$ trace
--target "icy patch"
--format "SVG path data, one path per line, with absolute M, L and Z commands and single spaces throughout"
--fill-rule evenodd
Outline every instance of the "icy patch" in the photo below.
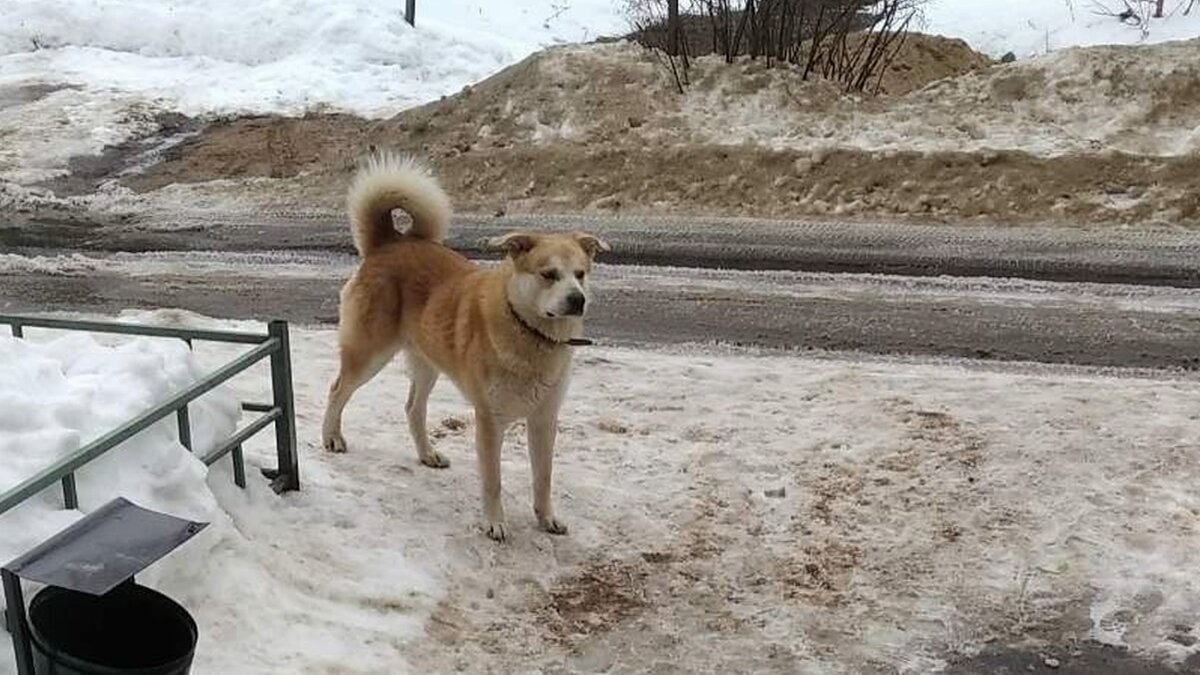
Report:
M 135 137 L 157 131 L 154 107 L 140 103 L 135 97 L 114 91 L 89 91 L 69 87 L 54 91 L 33 101 L 0 108 L 0 180 L 29 184 L 49 179 L 66 173 L 67 164 L 72 157 L 98 154 L 104 147 L 121 143 Z M 4 84 L 0 74 L 0 88 Z

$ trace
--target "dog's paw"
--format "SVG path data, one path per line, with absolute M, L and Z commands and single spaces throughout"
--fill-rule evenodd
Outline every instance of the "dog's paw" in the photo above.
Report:
M 550 534 L 557 535 L 566 535 L 568 532 L 568 526 L 563 522 L 556 518 L 552 517 L 547 519 L 542 519 L 538 522 L 543 530 Z
M 431 450 L 420 458 L 421 463 L 428 467 L 439 469 L 448 468 L 450 465 L 450 460 L 440 453 L 435 450 Z
M 497 542 L 505 542 L 507 538 L 507 526 L 502 522 L 493 522 L 485 525 L 485 534 L 491 539 Z
M 343 453 L 347 452 L 347 445 L 343 436 L 340 433 L 327 436 L 323 441 L 323 445 L 326 451 L 334 453 Z

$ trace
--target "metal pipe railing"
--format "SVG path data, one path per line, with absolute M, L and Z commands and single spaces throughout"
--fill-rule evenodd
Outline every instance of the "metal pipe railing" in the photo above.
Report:
M 263 342 L 266 338 L 262 334 L 153 326 L 112 322 L 105 322 L 10 315 L 0 314 L 0 324 L 8 324 L 12 327 L 14 337 L 23 337 L 23 328 L 28 327 L 129 335 L 176 338 L 187 341 L 195 340 L 227 343 L 256 344 Z
M 290 358 L 287 324 L 281 321 L 270 322 L 267 335 L 235 332 L 167 328 L 126 324 L 0 315 L 0 324 L 10 324 L 14 336 L 23 337 L 25 327 L 31 327 L 183 339 L 190 345 L 193 340 L 257 345 L 253 348 L 165 401 L 64 457 L 0 495 L 0 515 L 57 482 L 61 482 L 66 508 L 77 508 L 76 471 L 155 423 L 173 414 L 177 417 L 179 440 L 189 451 L 193 450 L 187 404 L 268 357 L 271 362 L 273 403 L 243 403 L 243 409 L 265 413 L 210 452 L 203 460 L 210 465 L 224 455 L 232 453 L 235 482 L 241 487 L 246 486 L 242 443 L 269 424 L 275 424 L 278 465 L 276 470 L 262 470 L 277 491 L 298 489 L 299 485 Z
M 204 394 L 268 356 L 278 349 L 281 343 L 275 338 L 271 338 L 262 344 L 227 364 L 209 376 L 191 385 L 166 401 L 141 414 L 125 424 L 53 463 L 0 496 L 0 515 L 49 486 L 72 474 L 81 467 L 102 455 L 158 421 L 176 412 L 179 407 Z

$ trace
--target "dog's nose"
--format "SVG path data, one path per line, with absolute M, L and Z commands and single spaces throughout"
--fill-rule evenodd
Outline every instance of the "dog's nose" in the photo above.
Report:
M 572 315 L 582 315 L 583 313 L 586 302 L 586 298 L 582 293 L 574 292 L 567 296 L 567 314 Z

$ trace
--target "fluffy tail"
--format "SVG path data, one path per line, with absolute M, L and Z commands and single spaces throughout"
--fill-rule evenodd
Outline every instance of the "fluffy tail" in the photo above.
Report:
M 388 153 L 371 155 L 356 174 L 348 194 L 348 206 L 354 242 L 360 255 L 364 256 L 398 236 L 392 221 L 392 209 L 403 209 L 412 219 L 412 225 L 406 234 L 440 243 L 446 235 L 452 211 L 449 199 L 436 180 L 424 165 L 410 157 Z

